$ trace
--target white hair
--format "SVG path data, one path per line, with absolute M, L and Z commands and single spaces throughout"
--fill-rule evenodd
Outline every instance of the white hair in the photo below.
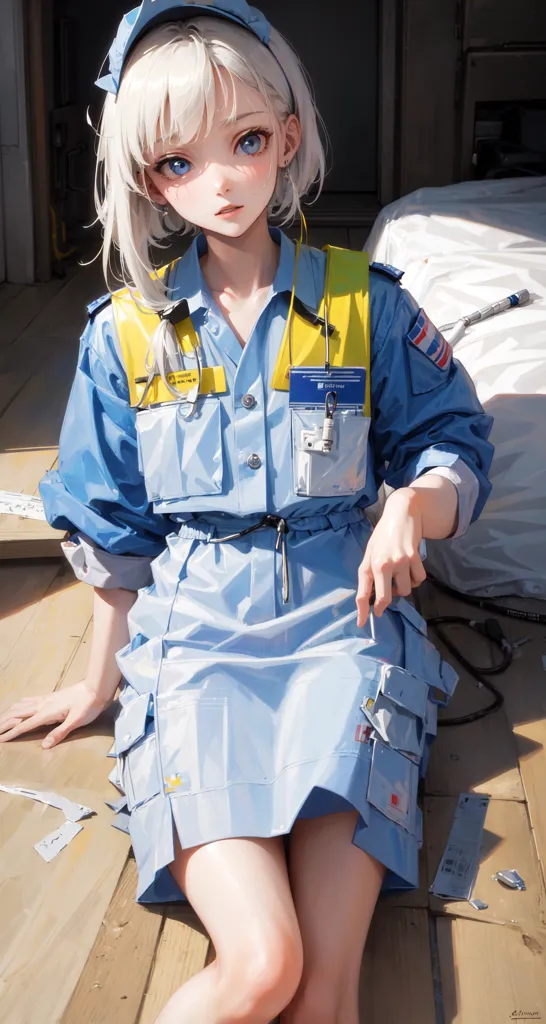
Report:
M 149 32 L 136 46 L 125 67 L 117 96 L 107 94 L 99 130 L 95 198 L 98 215 L 103 225 L 103 267 L 107 281 L 111 274 L 113 250 L 119 251 L 123 279 L 145 308 L 161 311 L 172 302 L 167 287 L 154 271 L 150 247 L 161 246 L 170 235 L 198 230 L 196 226 L 180 217 L 171 207 L 156 208 L 148 195 L 143 169 L 149 164 L 158 137 L 184 144 L 194 139 L 202 130 L 209 131 L 214 118 L 218 84 L 222 71 L 230 84 L 237 80 L 260 93 L 268 109 L 281 124 L 294 112 L 302 126 L 302 141 L 286 176 L 279 173 L 267 213 L 283 224 L 291 220 L 300 208 L 300 201 L 314 183 L 319 191 L 324 180 L 325 159 L 318 126 L 320 121 L 306 74 L 295 52 L 281 35 L 272 27 L 268 50 L 251 31 L 216 17 L 197 17 L 191 20 L 167 23 Z M 153 363 L 164 379 L 169 367 L 178 367 L 176 334 L 168 321 L 162 320 L 152 342 Z M 149 355 L 149 369 L 154 369 Z

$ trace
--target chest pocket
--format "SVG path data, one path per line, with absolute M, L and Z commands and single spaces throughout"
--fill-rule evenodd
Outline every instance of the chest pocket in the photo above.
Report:
M 150 501 L 214 494 L 221 492 L 223 480 L 223 462 L 221 416 L 221 403 L 215 395 L 199 400 L 192 413 L 187 417 L 189 403 L 176 401 L 146 408 L 138 412 L 136 418 L 140 468 L 144 476 L 147 494 Z
M 368 436 L 371 419 L 362 415 L 362 410 L 338 410 L 334 415 L 334 434 L 332 450 L 328 452 L 321 451 L 320 441 L 324 419 L 324 407 L 314 410 L 291 408 L 293 484 L 294 492 L 299 495 L 326 497 L 350 495 L 364 489 L 366 480 Z

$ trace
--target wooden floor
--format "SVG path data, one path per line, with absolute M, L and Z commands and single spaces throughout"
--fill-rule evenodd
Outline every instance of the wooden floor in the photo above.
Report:
M 503 619 L 509 638 L 531 637 L 508 672 L 498 680 L 506 701 L 504 710 L 473 724 L 439 731 L 424 792 L 425 839 L 420 889 L 408 895 L 380 900 L 362 967 L 361 1024 L 504 1024 L 511 1021 L 546 1021 L 546 936 L 544 870 L 546 854 L 546 628 Z M 0 1018 L 4 1024 L 151 1024 L 170 993 L 204 965 L 211 953 L 207 936 L 192 911 L 185 905 L 144 908 L 134 903 L 135 869 L 127 836 L 111 827 L 112 813 L 103 803 L 116 794 L 106 779 L 113 762 L 105 757 L 112 743 L 112 714 L 46 753 L 35 736 L 0 748 L 0 783 L 55 790 L 97 810 L 68 848 L 48 865 L 39 858 L 32 845 L 63 822 L 61 811 L 0 792 Z M 40 476 L 55 463 L 57 438 L 76 360 L 85 302 L 104 291 L 98 267 L 71 271 L 66 280 L 31 288 L 0 287 L 0 489 L 35 493 Z M 0 706 L 17 698 L 71 685 L 85 675 L 91 626 L 92 590 L 76 581 L 60 558 L 33 558 L 0 561 Z M 431 897 L 428 890 L 444 847 L 458 793 L 467 791 L 491 794 L 476 894 L 490 905 L 481 913 L 466 903 L 449 903 Z M 463 674 L 449 713 L 462 713 L 481 705 L 484 694 Z M 515 867 L 526 880 L 527 892 L 510 892 L 491 880 L 493 872 Z M 420 594 L 424 614 L 456 610 L 472 615 L 467 608 L 427 591 Z M 326 232 L 333 244 L 362 243 L 340 228 Z M 470 647 L 466 632 L 460 639 L 470 657 L 487 664 L 489 651 Z

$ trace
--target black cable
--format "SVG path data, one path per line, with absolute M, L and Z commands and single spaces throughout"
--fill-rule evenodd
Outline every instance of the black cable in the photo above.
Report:
M 470 723 L 485 717 L 504 706 L 504 696 L 485 676 L 490 675 L 497 675 L 505 671 L 511 665 L 513 658 L 513 649 L 503 632 L 500 623 L 495 619 L 487 619 L 482 622 L 455 615 L 428 617 L 427 624 L 432 627 L 448 650 L 477 681 L 494 695 L 494 700 L 487 706 L 469 714 L 453 718 L 443 718 L 438 720 L 438 726 L 456 726 Z M 502 657 L 499 663 L 485 668 L 471 663 L 454 644 L 445 631 L 439 628 L 443 625 L 462 625 L 490 639 L 501 652 Z
M 440 581 L 427 572 L 427 580 L 440 590 L 452 596 L 457 599 L 470 604 L 483 610 L 492 612 L 506 617 L 519 619 L 523 621 L 532 622 L 542 625 L 546 625 L 546 614 L 542 613 L 522 610 L 511 607 L 500 605 L 495 602 L 485 598 L 473 596 L 461 592 Z

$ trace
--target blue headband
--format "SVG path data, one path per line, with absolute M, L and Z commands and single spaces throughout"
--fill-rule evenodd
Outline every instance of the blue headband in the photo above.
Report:
M 123 17 L 108 55 L 109 65 L 109 73 L 96 80 L 96 85 L 108 92 L 117 94 L 124 64 L 131 49 L 146 31 L 157 25 L 168 21 L 187 20 L 199 15 L 215 16 L 234 22 L 251 31 L 264 45 L 268 46 L 270 35 L 270 24 L 259 10 L 250 6 L 243 0 L 201 0 L 197 2 L 190 0 L 143 0 L 140 6 L 130 11 Z

